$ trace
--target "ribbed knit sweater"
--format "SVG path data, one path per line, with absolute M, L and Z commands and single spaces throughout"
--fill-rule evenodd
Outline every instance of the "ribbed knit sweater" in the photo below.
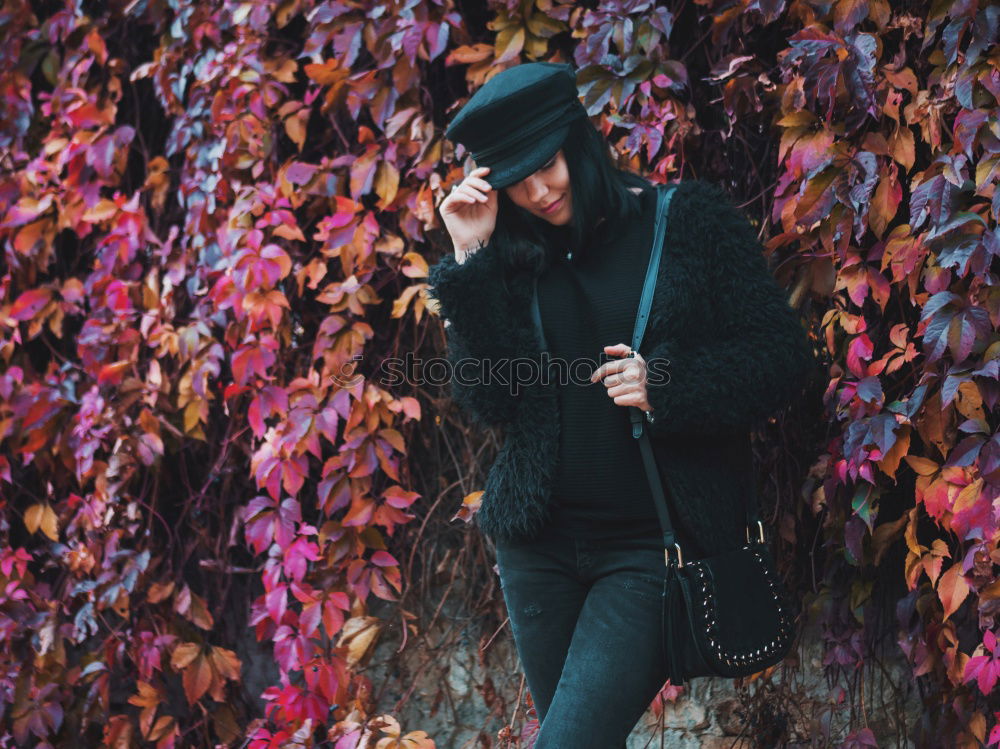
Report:
M 642 212 L 639 219 L 601 230 L 592 237 L 586 251 L 573 253 L 569 247 L 556 248 L 552 264 L 538 277 L 539 310 L 551 357 L 567 364 L 549 371 L 560 378 L 557 385 L 560 421 L 558 459 L 554 473 L 551 524 L 574 535 L 591 538 L 631 535 L 659 535 L 660 528 L 638 443 L 632 436 L 628 407 L 614 403 L 603 382 L 589 382 L 589 377 L 600 364 L 620 358 L 604 354 L 604 345 L 630 344 L 651 247 L 657 193 L 651 188 L 640 194 Z

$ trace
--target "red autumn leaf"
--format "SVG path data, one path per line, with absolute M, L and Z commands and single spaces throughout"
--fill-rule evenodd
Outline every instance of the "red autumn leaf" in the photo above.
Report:
M 398 561 L 390 554 L 383 550 L 377 550 L 372 555 L 370 559 L 371 562 L 376 565 L 382 567 L 398 565 Z
M 10 309 L 9 316 L 20 321 L 32 320 L 52 298 L 52 292 L 50 288 L 46 287 L 41 287 L 23 292 L 14 303 Z
M 286 574 L 291 580 L 298 581 L 302 580 L 306 573 L 308 561 L 317 561 L 321 559 L 318 546 L 313 542 L 300 536 L 288 546 L 283 555 L 283 566 Z
M 276 357 L 271 351 L 263 347 L 247 345 L 241 347 L 231 355 L 232 366 L 235 382 L 240 385 L 246 385 L 250 378 L 255 375 L 265 379 L 269 379 L 267 370 L 275 363 Z

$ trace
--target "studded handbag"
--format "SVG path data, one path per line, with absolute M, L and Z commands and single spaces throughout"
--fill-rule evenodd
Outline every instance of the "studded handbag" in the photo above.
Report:
M 697 676 L 741 677 L 759 672 L 783 660 L 791 646 L 797 611 L 774 567 L 773 559 L 765 543 L 763 525 L 758 514 L 756 493 L 745 492 L 746 543 L 737 548 L 705 558 L 685 561 L 673 528 L 663 486 L 645 424 L 656 417 L 630 405 L 632 433 L 639 445 L 663 534 L 665 568 L 662 613 L 662 637 L 668 677 L 676 687 Z M 659 265 L 667 212 L 674 185 L 659 187 L 654 237 L 631 344 L 633 353 L 639 350 L 648 318 Z

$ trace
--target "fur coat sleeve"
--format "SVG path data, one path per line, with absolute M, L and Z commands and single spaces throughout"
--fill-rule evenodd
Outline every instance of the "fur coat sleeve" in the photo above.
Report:
M 438 301 L 441 316 L 449 322 L 446 328 L 447 356 L 452 372 L 450 383 L 452 400 L 482 426 L 501 426 L 513 420 L 520 398 L 510 379 L 511 359 L 525 352 L 517 350 L 518 332 L 510 315 L 504 313 L 509 309 L 510 300 L 502 282 L 502 271 L 495 249 L 488 243 L 460 264 L 450 252 L 429 269 L 429 295 Z
M 724 190 L 713 184 L 696 179 L 683 197 L 689 204 L 671 212 L 668 230 L 676 237 L 684 237 L 700 257 L 698 263 L 688 264 L 689 274 L 685 281 L 713 300 L 707 307 L 707 318 L 682 346 L 675 338 L 665 337 L 645 354 L 648 371 L 661 364 L 666 377 L 647 377 L 647 399 L 653 410 L 654 422 L 648 426 L 651 436 L 682 433 L 708 435 L 747 431 L 786 403 L 801 390 L 814 362 L 808 338 L 796 312 L 788 305 L 786 292 L 772 278 L 753 227 L 732 203 Z

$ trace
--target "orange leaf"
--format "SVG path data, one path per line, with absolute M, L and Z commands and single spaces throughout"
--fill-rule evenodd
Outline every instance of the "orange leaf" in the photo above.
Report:
M 177 726 L 173 717 L 164 715 L 157 719 L 147 738 L 150 741 L 154 741 L 161 742 L 169 736 L 175 739 L 177 735 Z M 159 743 L 157 749 L 167 746 L 173 746 L 172 742 L 168 744 Z
M 227 680 L 236 680 L 240 679 L 241 662 L 234 651 L 219 647 L 212 646 L 210 655 L 213 666 L 220 676 Z
M 160 583 L 156 582 L 151 585 L 147 593 L 147 600 L 151 603 L 159 603 L 171 595 L 174 589 L 174 582 Z
M 910 446 L 911 438 L 911 431 L 909 425 L 903 425 L 899 432 L 896 440 L 890 449 L 878 463 L 880 469 L 887 475 L 894 479 L 901 460 L 907 453 Z
M 196 702 L 211 688 L 213 675 L 211 666 L 208 659 L 201 653 L 183 672 L 183 682 L 184 690 L 190 705 Z
M 493 46 L 483 43 L 478 43 L 471 45 L 463 45 L 458 47 L 451 51 L 446 59 L 446 65 L 461 64 L 470 64 L 480 62 L 489 59 L 493 52 Z

